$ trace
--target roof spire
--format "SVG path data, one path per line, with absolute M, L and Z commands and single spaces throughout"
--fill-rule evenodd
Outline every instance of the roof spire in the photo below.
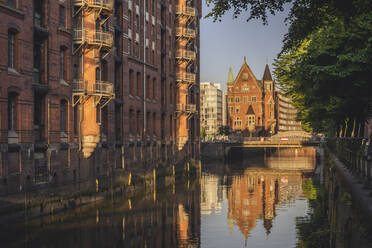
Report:
M 272 81 L 272 77 L 270 72 L 268 64 L 266 64 L 264 73 L 263 78 L 262 80 L 265 81 Z
M 228 76 L 227 83 L 230 84 L 234 83 L 234 78 L 232 73 L 231 64 L 229 67 L 229 71 Z
M 244 63 L 246 63 L 246 56 L 244 56 Z

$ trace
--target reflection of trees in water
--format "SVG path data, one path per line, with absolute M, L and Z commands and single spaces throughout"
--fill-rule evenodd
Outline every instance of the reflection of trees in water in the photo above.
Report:
M 244 174 L 232 177 L 231 186 L 228 191 L 228 221 L 234 220 L 236 226 L 238 226 L 245 239 L 248 238 L 251 230 L 256 227 L 257 220 L 263 220 L 263 225 L 266 230 L 266 234 L 269 235 L 272 227 L 272 221 L 275 217 L 279 206 L 293 202 L 296 198 L 302 194 L 302 173 L 294 171 L 282 171 L 256 168 L 244 170 Z

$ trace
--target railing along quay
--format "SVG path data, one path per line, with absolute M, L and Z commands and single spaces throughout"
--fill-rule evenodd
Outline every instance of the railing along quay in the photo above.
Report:
M 327 144 L 331 151 L 335 153 L 338 158 L 345 164 L 348 170 L 350 170 L 353 174 L 358 176 L 362 179 L 367 180 L 367 182 L 371 182 L 372 175 L 371 174 L 371 168 L 372 164 L 371 155 L 367 153 L 372 151 L 368 146 L 365 139 L 357 138 L 336 138 L 334 139 L 328 139 Z

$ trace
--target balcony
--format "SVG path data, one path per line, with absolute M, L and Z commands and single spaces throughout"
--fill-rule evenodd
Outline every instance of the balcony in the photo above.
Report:
M 183 6 L 177 5 L 176 8 L 176 15 L 181 15 L 186 16 L 195 17 L 196 13 L 196 12 L 195 8 L 187 6 Z
M 196 109 L 196 104 L 177 104 L 176 107 L 176 111 L 182 113 L 193 114 L 197 112 Z
M 188 28 L 183 28 L 177 27 L 175 32 L 177 37 L 183 37 L 193 39 L 196 37 L 196 33 L 194 29 Z
M 73 4 L 78 7 L 85 6 L 90 8 L 94 8 L 102 10 L 109 12 L 112 12 L 113 8 L 113 0 L 73 0 Z
M 176 59 L 181 60 L 187 60 L 192 61 L 196 59 L 196 52 L 184 49 L 180 49 L 176 51 Z
M 114 91 L 114 87 L 112 83 L 105 81 L 100 81 L 98 80 L 93 83 L 90 84 L 86 81 L 81 80 L 77 80 L 73 82 L 72 86 L 72 90 L 74 94 L 79 95 L 93 95 L 107 97 L 113 97 L 115 96 Z
M 103 31 L 92 31 L 85 29 L 75 29 L 73 32 L 73 41 L 77 44 L 82 44 L 86 43 L 93 46 L 104 47 L 109 48 L 112 46 L 113 42 L 113 36 L 111 33 Z
M 196 75 L 195 73 L 191 73 L 186 72 L 182 73 L 177 73 L 176 76 L 176 80 L 177 82 L 181 82 L 185 83 L 194 84 L 196 80 Z

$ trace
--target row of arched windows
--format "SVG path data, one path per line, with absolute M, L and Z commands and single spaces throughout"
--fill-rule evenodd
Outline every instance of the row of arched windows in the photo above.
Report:
M 142 97 L 144 96 L 144 92 L 143 85 L 142 76 L 140 72 L 135 73 L 133 70 L 129 70 L 129 94 L 133 96 L 137 96 Z M 154 76 L 151 80 L 151 76 L 147 76 L 145 81 L 146 87 L 146 98 L 149 99 L 157 100 L 158 99 L 157 92 L 157 87 L 158 87 L 156 78 Z

